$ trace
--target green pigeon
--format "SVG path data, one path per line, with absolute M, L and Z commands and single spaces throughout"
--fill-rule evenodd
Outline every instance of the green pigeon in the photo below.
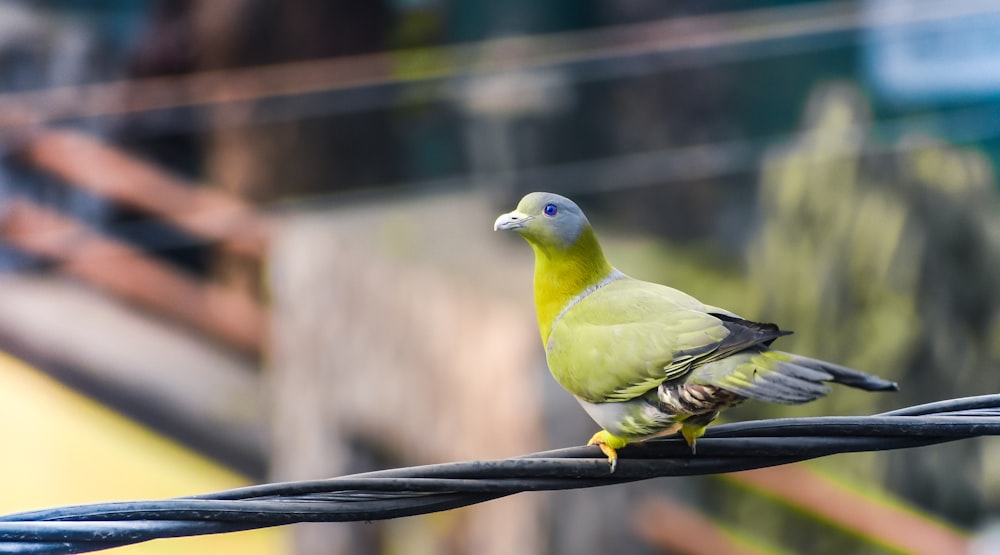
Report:
M 847 367 L 770 349 L 772 341 L 790 333 L 773 324 L 748 321 L 731 312 L 708 305 L 675 288 L 634 279 L 614 268 L 606 259 L 593 228 L 580 208 L 571 200 L 553 193 L 535 192 L 524 196 L 514 211 L 498 216 L 493 229 L 515 232 L 527 240 L 535 254 L 534 297 L 538 323 L 549 369 L 559 384 L 571 393 L 601 428 L 587 444 L 599 446 L 615 470 L 618 450 L 628 444 L 680 431 L 692 450 L 706 428 L 723 410 L 749 399 L 786 404 L 806 403 L 828 394 L 828 381 L 870 391 L 897 391 L 897 384 Z

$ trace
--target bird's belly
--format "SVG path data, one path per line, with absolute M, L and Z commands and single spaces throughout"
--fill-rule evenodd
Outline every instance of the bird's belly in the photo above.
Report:
M 656 435 L 673 426 L 676 421 L 676 414 L 664 412 L 660 407 L 640 397 L 629 401 L 601 403 L 593 403 L 577 398 L 578 402 L 597 424 L 613 435 L 632 440 L 648 438 Z

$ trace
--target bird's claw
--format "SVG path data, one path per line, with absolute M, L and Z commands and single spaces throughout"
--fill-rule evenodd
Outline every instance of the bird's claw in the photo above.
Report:
M 619 447 L 623 447 L 628 441 L 616 437 L 603 430 L 602 430 L 593 435 L 586 445 L 595 445 L 599 447 L 602 452 L 608 459 L 610 467 L 610 473 L 614 473 L 617 466 L 618 456 L 616 447 L 611 444 L 615 444 Z
M 610 473 L 614 473 L 616 469 L 617 465 L 618 457 L 617 452 L 615 449 L 604 443 L 597 443 L 603 454 L 607 456 L 610 467 Z
M 681 428 L 681 434 L 690 448 L 692 456 L 696 454 L 696 449 L 697 441 L 705 432 L 705 425 L 686 425 Z

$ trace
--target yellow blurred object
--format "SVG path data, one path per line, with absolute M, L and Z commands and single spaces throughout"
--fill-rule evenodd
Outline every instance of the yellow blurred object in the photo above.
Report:
M 0 514 L 74 504 L 122 500 L 167 498 L 231 488 L 247 484 L 246 478 L 224 468 L 85 397 L 70 390 L 19 360 L 0 352 L 0 437 L 4 438 L 4 457 L 0 457 L 0 480 L 4 494 L 0 499 Z M 283 528 L 210 536 L 159 540 L 112 550 L 116 555 L 185 554 L 192 555 L 228 552 L 249 555 L 279 554 L 288 551 Z

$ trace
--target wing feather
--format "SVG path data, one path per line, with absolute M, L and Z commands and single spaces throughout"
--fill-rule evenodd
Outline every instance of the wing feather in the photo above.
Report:
M 548 364 L 557 381 L 576 396 L 589 402 L 625 401 L 638 397 L 665 382 L 684 378 L 696 367 L 757 345 L 768 344 L 785 333 L 772 324 L 748 322 L 728 313 L 708 313 L 708 308 L 692 297 L 669 287 L 626 278 L 611 283 L 578 302 L 554 324 L 547 347 Z

